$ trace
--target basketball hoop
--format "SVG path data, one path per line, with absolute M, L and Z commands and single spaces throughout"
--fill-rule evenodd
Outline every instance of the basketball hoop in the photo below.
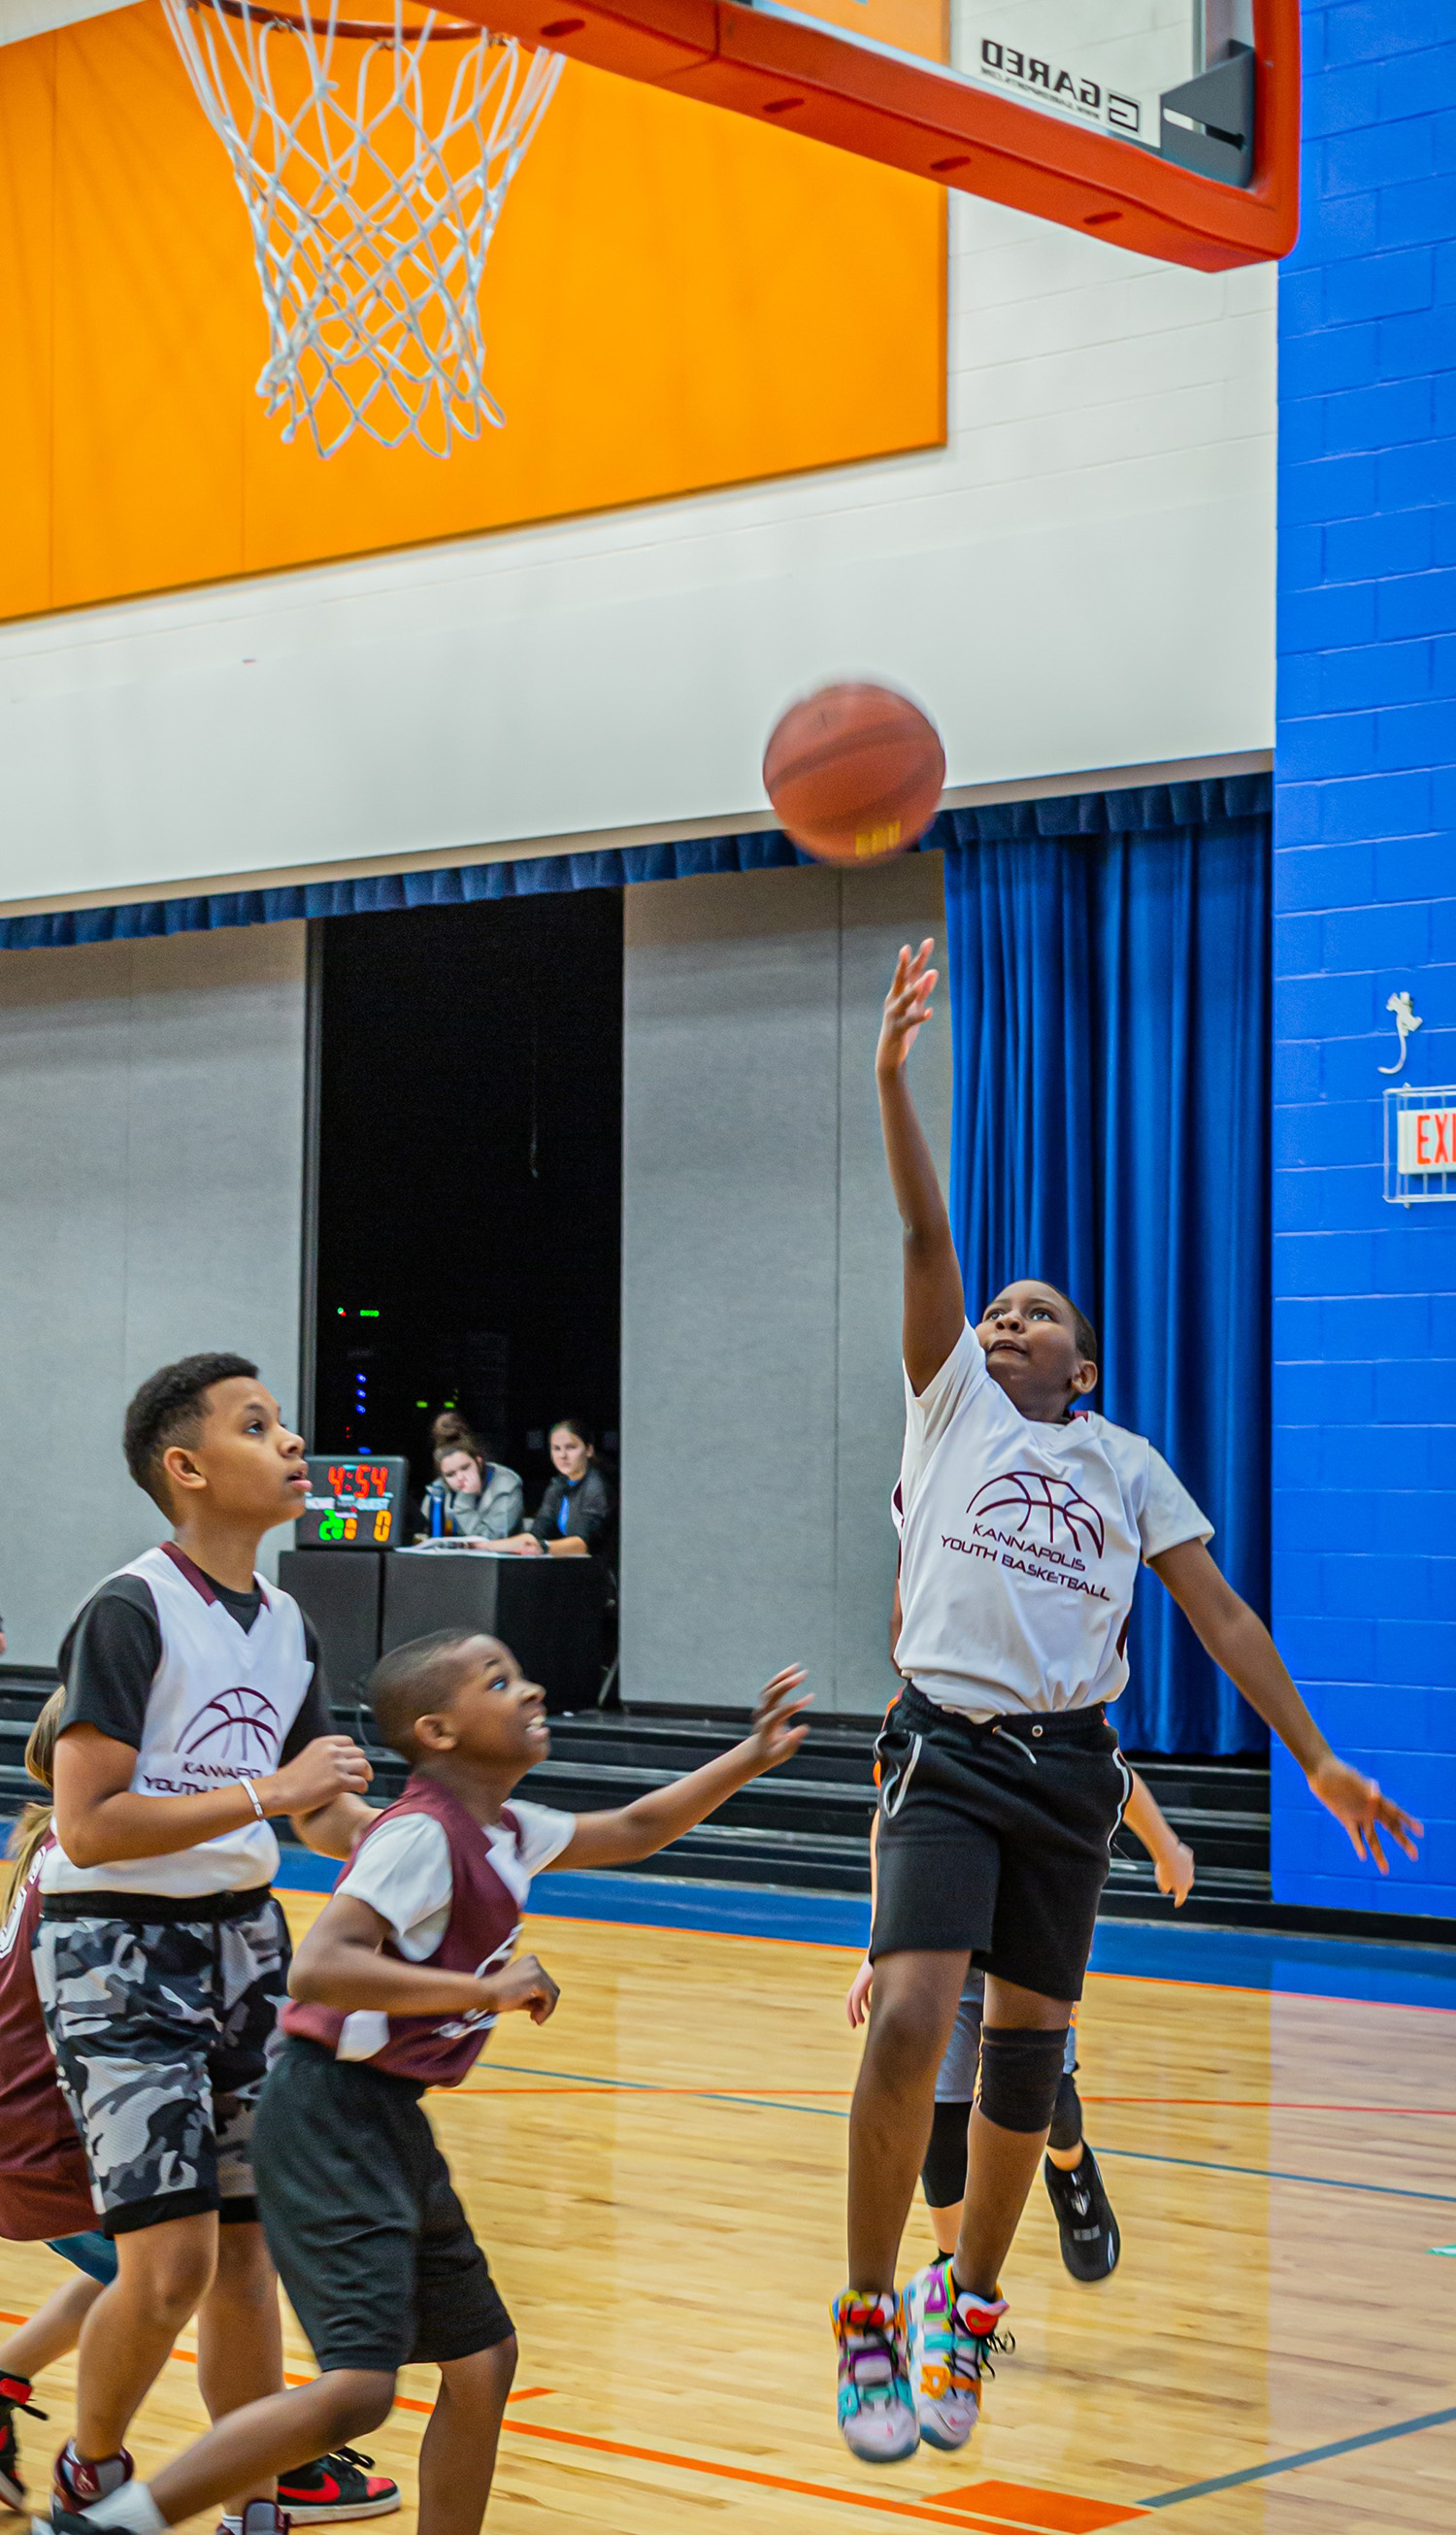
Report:
M 488 251 L 508 189 L 557 86 L 563 59 L 438 14 L 405 16 L 401 0 L 376 22 L 307 13 L 294 14 L 251 0 L 162 0 L 197 97 L 225 147 L 249 218 L 272 341 L 257 387 L 271 414 L 282 414 L 285 444 L 306 424 L 320 457 L 331 457 L 358 430 L 389 449 L 411 438 L 436 457 L 506 418 L 486 386 L 478 296 Z M 426 61 L 440 43 L 463 46 L 448 80 L 427 76 Z

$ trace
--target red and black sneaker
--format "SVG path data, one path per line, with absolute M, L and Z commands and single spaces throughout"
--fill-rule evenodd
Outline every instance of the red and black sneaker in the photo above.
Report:
M 286 2512 L 294 2527 L 373 2517 L 396 2511 L 402 2504 L 398 2484 L 389 2477 L 369 2470 L 375 2459 L 347 2445 L 277 2477 L 277 2505 Z
M 56 2458 L 53 2471 L 53 2497 L 62 2512 L 81 2513 L 133 2479 L 134 2463 L 131 2453 L 123 2448 L 111 2457 L 91 2463 L 78 2454 L 74 2440 L 68 2440 Z
M 0 2503 L 13 2511 L 23 2511 L 25 2498 L 25 2485 L 20 2463 L 19 2444 L 14 2426 L 14 2413 L 19 2410 L 37 2420 L 48 2416 L 30 2401 L 31 2383 L 28 2379 L 0 2375 Z

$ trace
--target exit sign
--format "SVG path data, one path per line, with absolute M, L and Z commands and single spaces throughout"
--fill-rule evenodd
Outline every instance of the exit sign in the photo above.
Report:
M 1456 1107 L 1403 1107 L 1398 1116 L 1397 1168 L 1402 1175 L 1426 1174 L 1436 1171 L 1456 1170 Z
M 1456 1086 L 1419 1088 L 1403 1085 L 1386 1089 L 1384 1097 L 1385 1199 L 1401 1205 L 1456 1200 Z

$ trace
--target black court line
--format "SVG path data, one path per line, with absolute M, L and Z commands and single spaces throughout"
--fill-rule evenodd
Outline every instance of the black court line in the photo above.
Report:
M 1150 2509 L 1162 2508 L 1244 2485 L 1430 2429 L 1456 2422 L 1456 2405 L 1281 2458 L 1144 2499 L 1138 2505 Z

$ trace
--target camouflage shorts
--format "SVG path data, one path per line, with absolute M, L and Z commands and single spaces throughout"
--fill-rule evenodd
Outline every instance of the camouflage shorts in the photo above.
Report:
M 265 2075 L 280 2045 L 276 2022 L 285 1998 L 290 1952 L 286 1924 L 277 1902 L 271 1896 L 239 1918 L 143 1924 L 134 1918 L 41 1916 L 35 1939 L 33 1968 L 60 2082 L 87 2151 L 94 2202 L 105 2232 L 114 2236 L 200 2211 L 219 2209 L 225 2221 L 257 2218 L 249 2150 L 254 2113 Z

